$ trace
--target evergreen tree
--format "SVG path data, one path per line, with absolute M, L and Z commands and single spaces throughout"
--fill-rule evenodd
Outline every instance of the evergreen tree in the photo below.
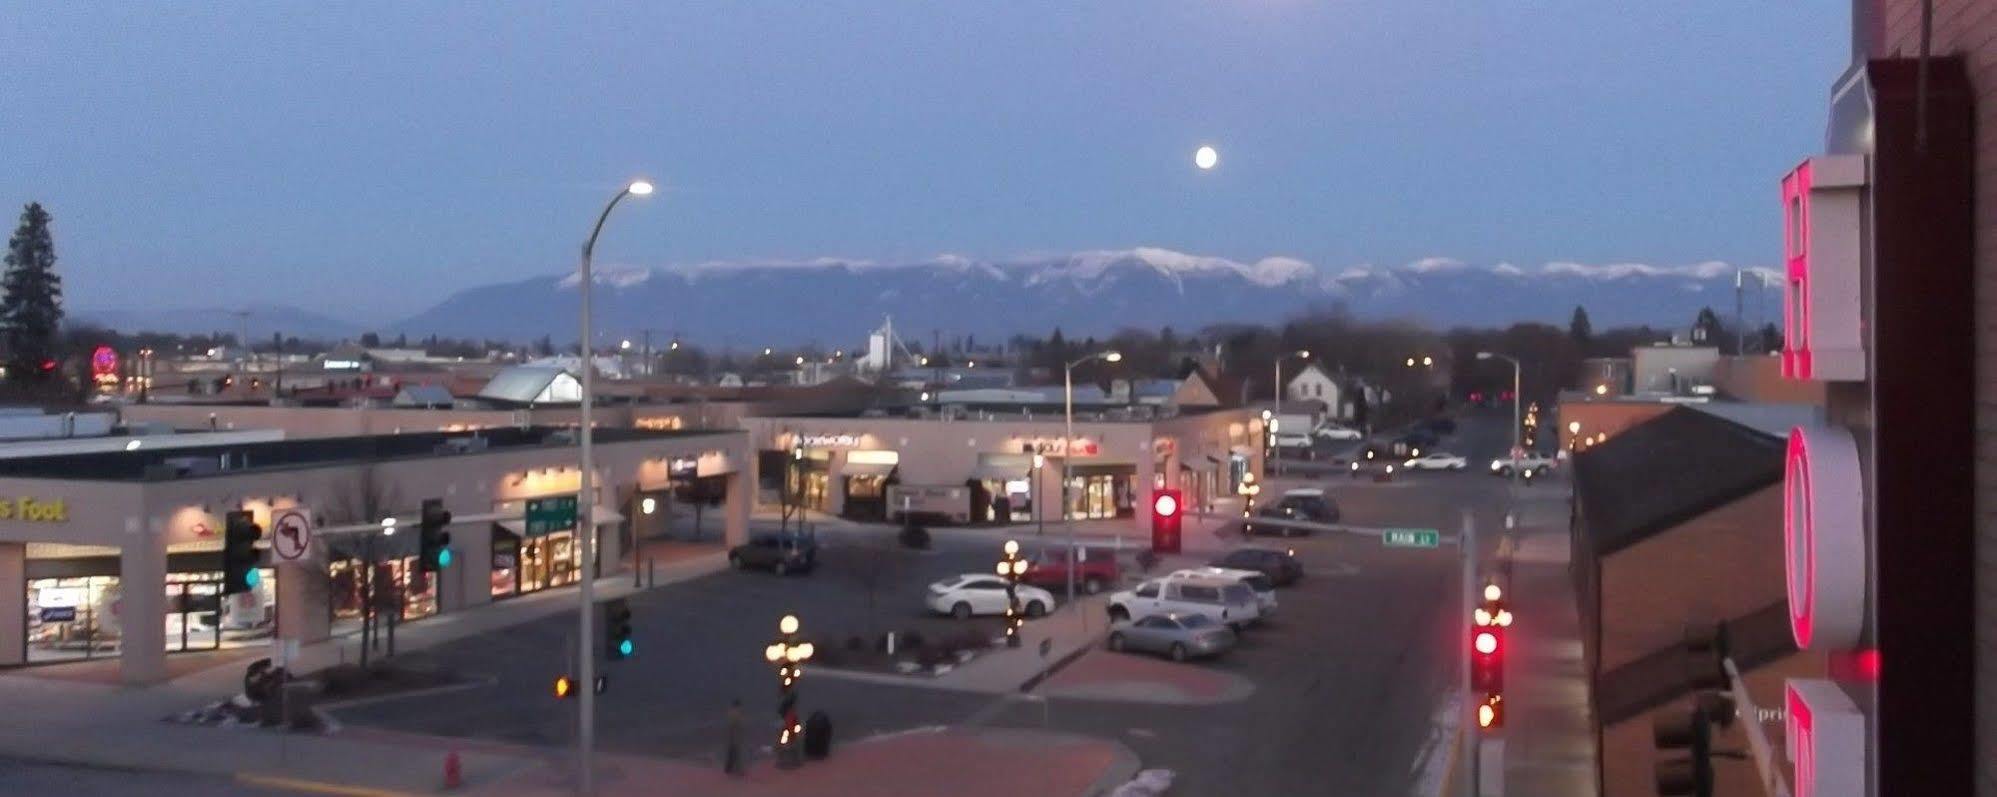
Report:
M 1591 342 L 1592 336 L 1592 328 L 1589 317 L 1584 307 L 1577 305 L 1574 309 L 1568 330 L 1569 337 L 1576 345 L 1585 351 Z
M 1694 331 L 1693 338 L 1694 342 L 1710 345 L 1718 345 L 1724 331 L 1724 326 L 1716 313 L 1709 307 L 1704 307 L 1699 312 L 1693 326 Z
M 372 332 L 364 332 L 359 339 L 359 345 L 365 348 L 380 348 L 381 342 L 378 333 Z
M 4 277 L 0 277 L 0 331 L 4 331 L 10 373 L 17 377 L 53 377 L 56 371 L 48 366 L 58 357 L 55 348 L 57 331 L 62 318 L 60 277 L 53 271 L 56 260 L 49 226 L 50 216 L 39 203 L 30 203 L 24 208 L 19 226 L 9 242 Z

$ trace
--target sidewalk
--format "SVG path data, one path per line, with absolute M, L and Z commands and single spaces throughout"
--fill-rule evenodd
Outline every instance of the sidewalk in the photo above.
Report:
M 442 786 L 442 752 L 333 735 L 284 734 L 264 730 L 181 725 L 162 721 L 169 715 L 236 694 L 241 688 L 241 660 L 230 660 L 156 686 L 139 688 L 61 680 L 14 673 L 0 676 L 0 704 L 8 709 L 0 721 L 0 755 L 35 761 L 297 781 L 395 793 L 431 792 Z M 397 629 L 397 652 L 415 651 L 464 637 L 493 631 L 576 608 L 574 590 L 555 590 L 443 615 Z M 499 781 L 540 765 L 538 758 L 467 750 L 461 758 L 466 782 Z M 307 673 L 354 657 L 358 639 L 338 638 L 303 646 L 292 668 Z M 725 568 L 725 554 L 715 553 L 662 565 L 657 572 L 661 584 L 699 577 Z M 606 598 L 635 592 L 626 573 L 598 580 L 596 592 Z
M 1538 494 L 1521 502 L 1520 524 L 1511 555 L 1510 598 L 1517 621 L 1511 629 L 1514 653 L 1506 671 L 1509 708 L 1506 725 L 1506 793 L 1556 797 L 1591 797 L 1596 794 L 1594 737 L 1591 728 L 1576 597 L 1568 568 L 1569 543 L 1564 502 Z

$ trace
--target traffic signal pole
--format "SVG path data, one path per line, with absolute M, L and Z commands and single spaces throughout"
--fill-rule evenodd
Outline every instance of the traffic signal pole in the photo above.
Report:
M 1463 752 L 1468 771 L 1463 792 L 1466 797 L 1479 797 L 1481 781 L 1481 763 L 1478 745 L 1480 738 L 1475 719 L 1476 692 L 1473 683 L 1474 634 L 1458 633 L 1464 647 L 1459 657 L 1461 669 L 1459 682 L 1462 690 L 1461 709 L 1459 720 L 1459 744 Z M 1458 539 L 1461 562 L 1461 629 L 1475 628 L 1474 609 L 1478 594 L 1476 588 L 1476 540 L 1474 519 L 1470 509 L 1461 512 L 1461 528 Z

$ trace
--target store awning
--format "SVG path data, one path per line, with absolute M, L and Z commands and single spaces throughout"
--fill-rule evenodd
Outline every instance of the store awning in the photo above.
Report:
M 847 476 L 886 476 L 893 472 L 897 465 L 889 463 L 859 463 L 847 462 L 843 472 Z
M 992 462 L 988 461 L 980 463 L 974 471 L 972 478 L 980 480 L 995 481 L 1008 481 L 1028 478 L 1031 473 L 1031 465 L 1002 462 Z

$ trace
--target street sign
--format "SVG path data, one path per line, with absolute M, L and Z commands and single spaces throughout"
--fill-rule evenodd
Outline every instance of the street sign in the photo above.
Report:
M 1439 546 L 1439 531 L 1435 529 L 1407 528 L 1388 528 L 1382 530 L 1381 539 L 1384 547 L 1412 547 L 1433 548 Z
M 305 557 L 310 548 L 312 533 L 312 522 L 305 512 L 293 509 L 284 511 L 276 517 L 272 525 L 271 549 L 278 558 L 285 561 L 296 561 Z
M 526 537 L 541 536 L 576 527 L 578 500 L 576 496 L 557 496 L 548 498 L 530 499 L 526 502 L 525 523 Z

